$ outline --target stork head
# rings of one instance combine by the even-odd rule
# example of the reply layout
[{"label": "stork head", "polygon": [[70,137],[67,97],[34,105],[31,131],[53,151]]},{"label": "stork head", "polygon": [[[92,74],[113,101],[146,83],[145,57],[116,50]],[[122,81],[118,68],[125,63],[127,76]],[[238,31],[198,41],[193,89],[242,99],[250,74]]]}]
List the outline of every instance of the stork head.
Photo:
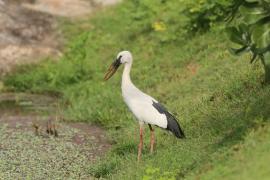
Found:
[{"label": "stork head", "polygon": [[121,64],[130,63],[128,64],[132,63],[132,56],[130,52],[128,51],[121,51],[117,56],[115,60],[110,66],[105,75],[104,80],[108,80],[109,78],[113,76],[113,75],[117,70],[120,66]]},{"label": "stork head", "polygon": [[122,51],[118,53],[117,58],[117,59],[120,58],[121,64],[127,63],[131,63],[132,61],[132,54],[128,51]]}]

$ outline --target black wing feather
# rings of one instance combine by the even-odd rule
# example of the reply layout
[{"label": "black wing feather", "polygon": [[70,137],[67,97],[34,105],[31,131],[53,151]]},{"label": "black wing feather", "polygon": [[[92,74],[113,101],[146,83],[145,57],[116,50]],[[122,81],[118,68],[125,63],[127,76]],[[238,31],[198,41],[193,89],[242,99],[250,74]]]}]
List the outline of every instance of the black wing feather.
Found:
[{"label": "black wing feather", "polygon": [[185,135],[178,122],[177,123],[177,119],[169,112],[167,110],[163,105],[157,102],[157,103],[153,101],[152,100],[153,104],[152,104],[155,109],[161,114],[165,114],[168,123],[167,124],[167,130],[171,131],[177,138],[185,138]]}]

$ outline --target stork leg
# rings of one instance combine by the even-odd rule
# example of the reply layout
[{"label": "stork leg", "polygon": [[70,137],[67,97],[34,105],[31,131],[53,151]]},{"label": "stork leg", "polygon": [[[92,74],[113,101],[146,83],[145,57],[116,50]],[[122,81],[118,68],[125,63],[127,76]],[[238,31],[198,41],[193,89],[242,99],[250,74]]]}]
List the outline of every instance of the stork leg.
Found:
[{"label": "stork leg", "polygon": [[138,146],[138,154],[137,161],[139,162],[141,159],[142,150],[143,144],[143,124],[140,124],[140,142]]},{"label": "stork leg", "polygon": [[150,153],[152,154],[154,149],[155,139],[154,134],[154,130],[150,124],[148,124],[149,126],[150,131],[151,135],[150,144]]}]

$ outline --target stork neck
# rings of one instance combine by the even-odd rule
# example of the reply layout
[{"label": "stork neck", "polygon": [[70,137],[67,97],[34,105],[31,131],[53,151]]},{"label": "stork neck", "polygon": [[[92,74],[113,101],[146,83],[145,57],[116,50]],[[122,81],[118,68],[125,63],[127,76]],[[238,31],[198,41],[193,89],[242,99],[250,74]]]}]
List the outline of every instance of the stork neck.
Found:
[{"label": "stork neck", "polygon": [[131,61],[130,63],[126,63],[124,67],[124,69],[122,77],[122,85],[126,84],[127,83],[131,83],[132,84],[130,77],[130,73],[132,65]]}]

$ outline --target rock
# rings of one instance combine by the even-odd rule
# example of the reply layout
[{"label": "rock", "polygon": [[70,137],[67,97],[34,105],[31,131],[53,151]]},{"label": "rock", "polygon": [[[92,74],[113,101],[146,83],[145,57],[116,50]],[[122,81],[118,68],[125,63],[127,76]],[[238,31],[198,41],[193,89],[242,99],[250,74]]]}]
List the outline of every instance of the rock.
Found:
[{"label": "rock", "polygon": [[88,14],[98,7],[115,4],[121,0],[0,0],[0,77],[11,71],[16,66],[21,64],[36,63],[48,56],[61,56],[60,48],[61,40],[60,33],[57,32],[57,24],[54,16],[75,17],[80,17]]}]

